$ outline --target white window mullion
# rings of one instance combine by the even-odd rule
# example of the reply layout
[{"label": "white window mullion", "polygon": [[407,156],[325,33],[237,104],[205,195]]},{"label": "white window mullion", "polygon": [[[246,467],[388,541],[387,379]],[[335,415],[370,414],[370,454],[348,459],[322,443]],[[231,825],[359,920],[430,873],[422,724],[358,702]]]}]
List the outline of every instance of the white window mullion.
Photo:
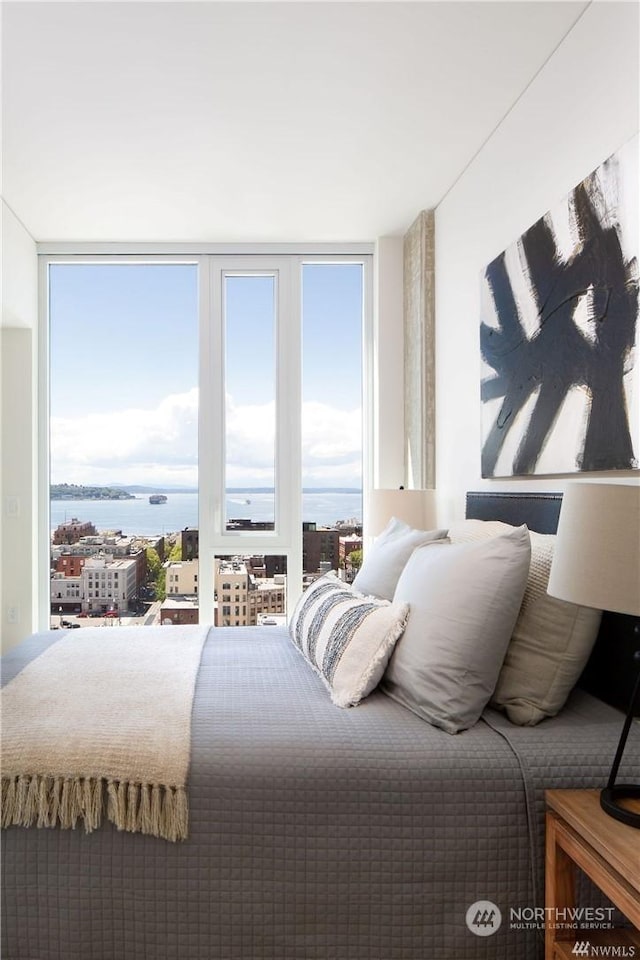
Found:
[{"label": "white window mullion", "polygon": [[211,587],[199,593],[199,621],[205,623],[214,623],[214,556],[206,546],[212,542],[220,509],[219,496],[220,483],[217,474],[220,469],[219,444],[222,440],[220,417],[216,414],[220,401],[217,394],[220,384],[221,353],[219,349],[220,332],[213,319],[220,314],[214,307],[215,285],[211,259],[203,256],[199,261],[199,427],[198,431],[199,487],[199,580]]},{"label": "white window mullion", "polygon": [[378,436],[377,430],[378,426],[376,413],[377,407],[374,399],[378,394],[378,385],[376,381],[376,373],[380,359],[376,354],[378,340],[374,320],[374,283],[371,257],[366,257],[362,259],[363,267],[363,307],[362,330],[362,472],[363,514],[367,515],[369,504],[369,493],[374,488],[375,467],[374,463],[375,451],[374,437]]},{"label": "white window mullion", "polygon": [[37,629],[44,630],[50,625],[50,593],[51,547],[50,524],[50,487],[49,483],[50,453],[49,427],[50,419],[50,393],[49,272],[50,260],[40,256],[38,265],[39,275],[39,322],[37,356],[38,379],[37,484],[36,520],[37,542],[33,542],[33,551],[35,572],[33,621]]},{"label": "white window mullion", "polygon": [[277,476],[278,512],[287,524],[286,536],[288,541],[287,580],[287,609],[290,613],[302,591],[302,511],[301,384],[302,341],[301,302],[301,260],[291,259],[281,269],[282,302],[283,306],[278,327],[277,416]]},{"label": "white window mullion", "polygon": [[224,533],[225,521],[225,477],[226,452],[225,431],[225,360],[223,267],[219,260],[213,258],[210,262],[210,314],[208,320],[210,334],[208,375],[209,381],[209,431],[205,441],[208,446],[208,455],[211,461],[210,466],[211,487],[208,494],[211,504],[213,520],[211,543],[219,539]]}]

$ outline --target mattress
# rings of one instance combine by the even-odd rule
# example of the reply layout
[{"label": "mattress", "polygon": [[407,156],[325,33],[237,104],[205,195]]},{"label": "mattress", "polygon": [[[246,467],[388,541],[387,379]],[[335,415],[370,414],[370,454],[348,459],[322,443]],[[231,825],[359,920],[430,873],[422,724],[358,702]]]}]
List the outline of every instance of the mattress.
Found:
[{"label": "mattress", "polygon": [[[550,787],[595,787],[603,784],[620,731],[621,714],[577,690],[560,716],[533,728],[517,728],[491,709],[472,729],[453,736],[433,727],[377,691],[352,710],[335,708],[324,686],[289,640],[284,627],[211,628],[204,647],[193,706],[189,838],[181,843],[116,830],[109,822],[96,831],[12,827],[3,831],[2,957],[6,960],[478,960],[534,960],[542,956],[543,931],[518,929],[510,920],[510,908],[542,905],[544,788]],[[4,683],[59,636],[54,632],[35,635],[3,659]],[[503,922],[494,934],[477,937],[466,923],[467,910],[478,901],[490,901],[500,907]],[[640,775],[640,735],[635,724],[622,773],[636,780]]]}]

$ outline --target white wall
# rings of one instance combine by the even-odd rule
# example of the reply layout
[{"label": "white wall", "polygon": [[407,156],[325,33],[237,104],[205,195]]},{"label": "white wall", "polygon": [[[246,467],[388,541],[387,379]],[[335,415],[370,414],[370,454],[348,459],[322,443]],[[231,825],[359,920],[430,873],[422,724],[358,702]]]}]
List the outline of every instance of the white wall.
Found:
[{"label": "white wall", "polygon": [[35,328],[37,321],[37,261],[35,241],[2,199],[0,209],[2,241],[2,311],[0,321],[0,326],[5,326]]},{"label": "white wall", "polygon": [[37,600],[34,589],[33,552],[36,532],[34,503],[36,486],[35,467],[35,412],[37,297],[37,258],[34,240],[2,201],[2,311],[0,325],[0,367],[1,371],[0,410],[1,441],[0,480],[0,636],[2,650],[6,650],[32,631]]},{"label": "white wall", "polygon": [[463,516],[465,491],[475,489],[563,490],[565,482],[557,478],[509,481],[481,480],[480,375],[479,321],[481,277],[484,267],[589,173],[637,132],[639,112],[638,7],[635,3],[595,2],[590,6],[436,210],[436,389],[437,447],[436,462],[440,523]]}]

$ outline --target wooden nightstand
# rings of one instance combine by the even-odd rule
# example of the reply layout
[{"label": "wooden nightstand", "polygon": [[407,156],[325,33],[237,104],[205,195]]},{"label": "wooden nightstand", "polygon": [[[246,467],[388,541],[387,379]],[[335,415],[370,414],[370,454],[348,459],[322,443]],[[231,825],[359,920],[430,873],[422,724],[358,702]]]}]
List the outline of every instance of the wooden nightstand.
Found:
[{"label": "wooden nightstand", "polygon": [[[592,957],[608,955],[597,947],[621,947],[620,951],[610,955],[640,958],[640,831],[617,821],[601,811],[598,790],[549,790],[545,793],[547,805],[546,862],[546,909],[545,960],[573,960],[577,956]],[[578,930],[555,925],[554,917],[567,915],[555,911],[575,906],[575,868],[580,868],[632,923],[635,929],[599,929],[583,928]],[[634,801],[630,809],[640,809],[640,802]]]}]

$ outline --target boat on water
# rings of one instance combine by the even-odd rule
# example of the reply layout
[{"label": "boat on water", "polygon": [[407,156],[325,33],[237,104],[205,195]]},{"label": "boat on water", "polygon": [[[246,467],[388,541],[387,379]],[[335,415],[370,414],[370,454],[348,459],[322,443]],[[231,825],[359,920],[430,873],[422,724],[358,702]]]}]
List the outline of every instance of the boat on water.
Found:
[{"label": "boat on water", "polygon": [[165,503],[168,499],[166,495],[162,494],[153,494],[149,496],[149,504],[156,504]]}]

